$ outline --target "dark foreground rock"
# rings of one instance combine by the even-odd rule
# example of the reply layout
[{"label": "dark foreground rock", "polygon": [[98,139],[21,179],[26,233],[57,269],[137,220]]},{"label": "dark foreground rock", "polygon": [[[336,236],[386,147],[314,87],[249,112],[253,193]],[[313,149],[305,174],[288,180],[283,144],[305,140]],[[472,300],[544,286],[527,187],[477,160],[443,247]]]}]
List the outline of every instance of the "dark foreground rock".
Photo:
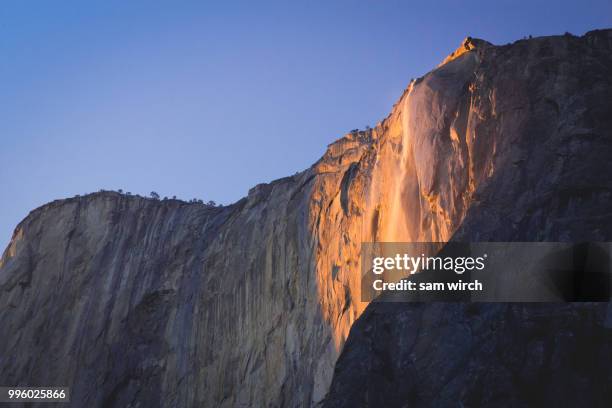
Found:
[{"label": "dark foreground rock", "polygon": [[607,407],[612,399],[612,369],[612,327],[605,328],[607,304],[457,304],[373,303],[354,325],[343,352],[337,363],[331,389],[325,407],[567,407]]}]

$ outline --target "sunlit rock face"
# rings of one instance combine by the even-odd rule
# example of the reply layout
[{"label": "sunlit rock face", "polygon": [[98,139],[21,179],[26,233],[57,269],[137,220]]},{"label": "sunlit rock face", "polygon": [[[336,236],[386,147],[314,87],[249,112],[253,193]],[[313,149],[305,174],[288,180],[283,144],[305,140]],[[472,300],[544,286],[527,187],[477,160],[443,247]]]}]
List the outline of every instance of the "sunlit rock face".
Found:
[{"label": "sunlit rock face", "polygon": [[[583,216],[592,237],[610,238],[607,204],[612,190],[607,178],[610,134],[610,31],[575,37],[540,38],[500,47],[470,38],[438,68],[410,84],[388,117],[372,129],[352,132],[329,146],[324,156],[305,172],[253,188],[245,198],[230,206],[214,208],[172,200],[159,201],[111,193],[100,193],[50,203],[32,212],[18,227],[0,262],[0,350],[0,385],[70,385],[73,406],[313,406],[328,394],[335,364],[353,325],[368,305],[360,301],[360,248],[363,241],[446,241],[456,236],[478,239],[572,239],[586,236],[574,231],[567,217]],[[360,393],[336,386],[332,391]],[[401,338],[388,346],[402,348]]]},{"label": "sunlit rock face", "polygon": [[[538,38],[500,47],[485,46],[459,56],[417,82],[408,98],[410,128],[406,132],[412,139],[415,168],[413,177],[403,182],[402,204],[411,203],[415,213],[403,212],[422,224],[405,223],[407,231],[392,238],[434,238],[462,241],[612,241],[612,104],[612,30],[589,33],[581,38],[571,36]],[[375,302],[367,307],[353,327],[336,366],[332,386],[323,406],[328,407],[378,406],[392,407],[501,406],[607,406],[611,400],[612,368],[612,308],[604,303],[562,304],[404,304]],[[471,64],[471,76],[461,76],[463,65]],[[438,81],[448,81],[441,91],[434,84]],[[465,78],[464,93],[460,93],[461,78]],[[416,178],[419,189],[409,185]]]}]

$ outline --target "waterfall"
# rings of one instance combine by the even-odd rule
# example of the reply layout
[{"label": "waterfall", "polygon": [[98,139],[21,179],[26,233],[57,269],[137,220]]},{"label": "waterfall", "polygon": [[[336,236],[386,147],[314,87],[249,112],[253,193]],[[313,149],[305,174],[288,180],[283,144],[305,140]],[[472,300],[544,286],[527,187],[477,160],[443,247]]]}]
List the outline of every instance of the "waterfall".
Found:
[{"label": "waterfall", "polygon": [[[413,152],[412,119],[410,115],[410,104],[415,82],[411,82],[397,109],[401,123],[401,133],[396,131],[399,137],[401,145],[399,152],[388,145],[382,146],[378,152],[373,170],[367,201],[368,214],[367,221],[363,229],[363,241],[394,242],[412,242],[418,240],[420,236],[420,208],[418,182],[416,174]],[[394,151],[382,151],[387,148]]]},{"label": "waterfall", "polygon": [[411,226],[407,216],[411,206],[415,204],[406,193],[411,183],[416,181],[408,178],[409,171],[409,167],[413,165],[413,156],[412,141],[410,127],[409,103],[413,89],[414,82],[411,82],[406,95],[402,102],[402,129],[401,154],[399,162],[396,162],[396,168],[395,177],[391,176],[393,181],[391,194],[390,209],[389,213],[385,218],[387,235],[386,233],[385,241],[392,242],[410,242],[417,238],[412,233],[415,226]]}]

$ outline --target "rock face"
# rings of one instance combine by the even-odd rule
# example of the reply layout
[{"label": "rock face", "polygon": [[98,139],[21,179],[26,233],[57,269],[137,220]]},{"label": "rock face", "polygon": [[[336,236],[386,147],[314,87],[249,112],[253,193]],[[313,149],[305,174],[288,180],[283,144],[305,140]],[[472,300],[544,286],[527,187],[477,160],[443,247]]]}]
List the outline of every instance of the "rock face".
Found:
[{"label": "rock face", "polygon": [[[73,406],[307,406],[320,403],[329,391],[335,364],[353,325],[368,305],[360,301],[360,244],[369,241],[526,240],[607,240],[611,238],[612,146],[612,30],[587,33],[584,37],[543,37],[499,47],[470,38],[438,68],[410,84],[388,117],[371,130],[352,132],[331,145],[319,162],[300,174],[253,188],[247,197],[228,207],[214,208],[172,200],[161,201],[110,193],[99,193],[50,203],[36,210],[20,223],[0,262],[0,385],[71,385]],[[520,380],[529,382],[534,374],[571,366],[589,373],[575,358],[587,339],[592,339],[593,358],[610,356],[609,338],[602,334],[603,305],[553,306],[381,305],[374,303],[354,327],[338,365],[326,405],[339,406],[381,401],[401,405],[437,394],[442,405],[460,384],[472,384],[474,390],[496,375],[505,376],[504,390],[512,390],[517,361],[528,358],[535,367]],[[442,340],[458,339],[415,363],[409,347],[433,347]],[[475,369],[456,374],[475,354],[463,354],[490,340],[493,345],[474,360]],[[577,373],[575,390],[593,391],[600,381],[591,386]],[[504,350],[505,357],[483,368],[489,354]],[[506,394],[490,392],[498,398],[470,396],[470,401],[498,401]],[[408,390],[384,401],[380,395],[406,386]],[[609,371],[596,363],[603,383],[610,379]],[[396,350],[405,357],[399,362],[385,361]],[[384,376],[388,367],[395,377],[372,382],[373,376]],[[541,392],[541,402],[554,401],[552,391]],[[506,372],[496,367],[507,363],[514,366]],[[536,326],[544,320],[548,326],[541,332]],[[415,368],[426,377],[409,376]],[[567,377],[550,386],[564,386]],[[373,366],[385,360],[382,371]],[[554,332],[566,337],[553,341]]]},{"label": "rock face", "polygon": [[[539,38],[502,47],[486,48],[470,82],[471,100],[467,105],[478,123],[465,133],[459,132],[460,140],[471,139],[476,160],[474,170],[485,169],[470,196],[468,207],[451,239],[458,241],[611,241],[612,235],[612,110],[612,31],[590,33],[581,38],[571,37]],[[608,406],[612,400],[612,308],[602,303],[568,304],[406,304],[373,302],[354,326],[336,368],[332,385],[324,407],[499,406]],[[445,174],[445,167],[433,179],[435,185],[448,177],[459,179],[459,168]],[[442,123],[437,150],[444,150],[446,129]],[[454,121],[462,114],[452,115],[447,120]],[[448,146],[454,138],[451,125]],[[424,78],[432,76],[441,75],[438,69]]]}]

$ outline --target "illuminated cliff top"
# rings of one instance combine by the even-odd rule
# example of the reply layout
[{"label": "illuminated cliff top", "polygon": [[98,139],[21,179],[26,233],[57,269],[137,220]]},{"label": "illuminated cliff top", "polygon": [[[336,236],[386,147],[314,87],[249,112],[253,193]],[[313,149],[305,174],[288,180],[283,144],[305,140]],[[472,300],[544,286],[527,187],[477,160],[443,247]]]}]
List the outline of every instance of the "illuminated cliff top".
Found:
[{"label": "illuminated cliff top", "polygon": [[491,46],[492,44],[484,40],[480,39],[473,38],[469,36],[464,39],[459,47],[453,52],[446,57],[438,67],[443,65],[476,48]]}]

